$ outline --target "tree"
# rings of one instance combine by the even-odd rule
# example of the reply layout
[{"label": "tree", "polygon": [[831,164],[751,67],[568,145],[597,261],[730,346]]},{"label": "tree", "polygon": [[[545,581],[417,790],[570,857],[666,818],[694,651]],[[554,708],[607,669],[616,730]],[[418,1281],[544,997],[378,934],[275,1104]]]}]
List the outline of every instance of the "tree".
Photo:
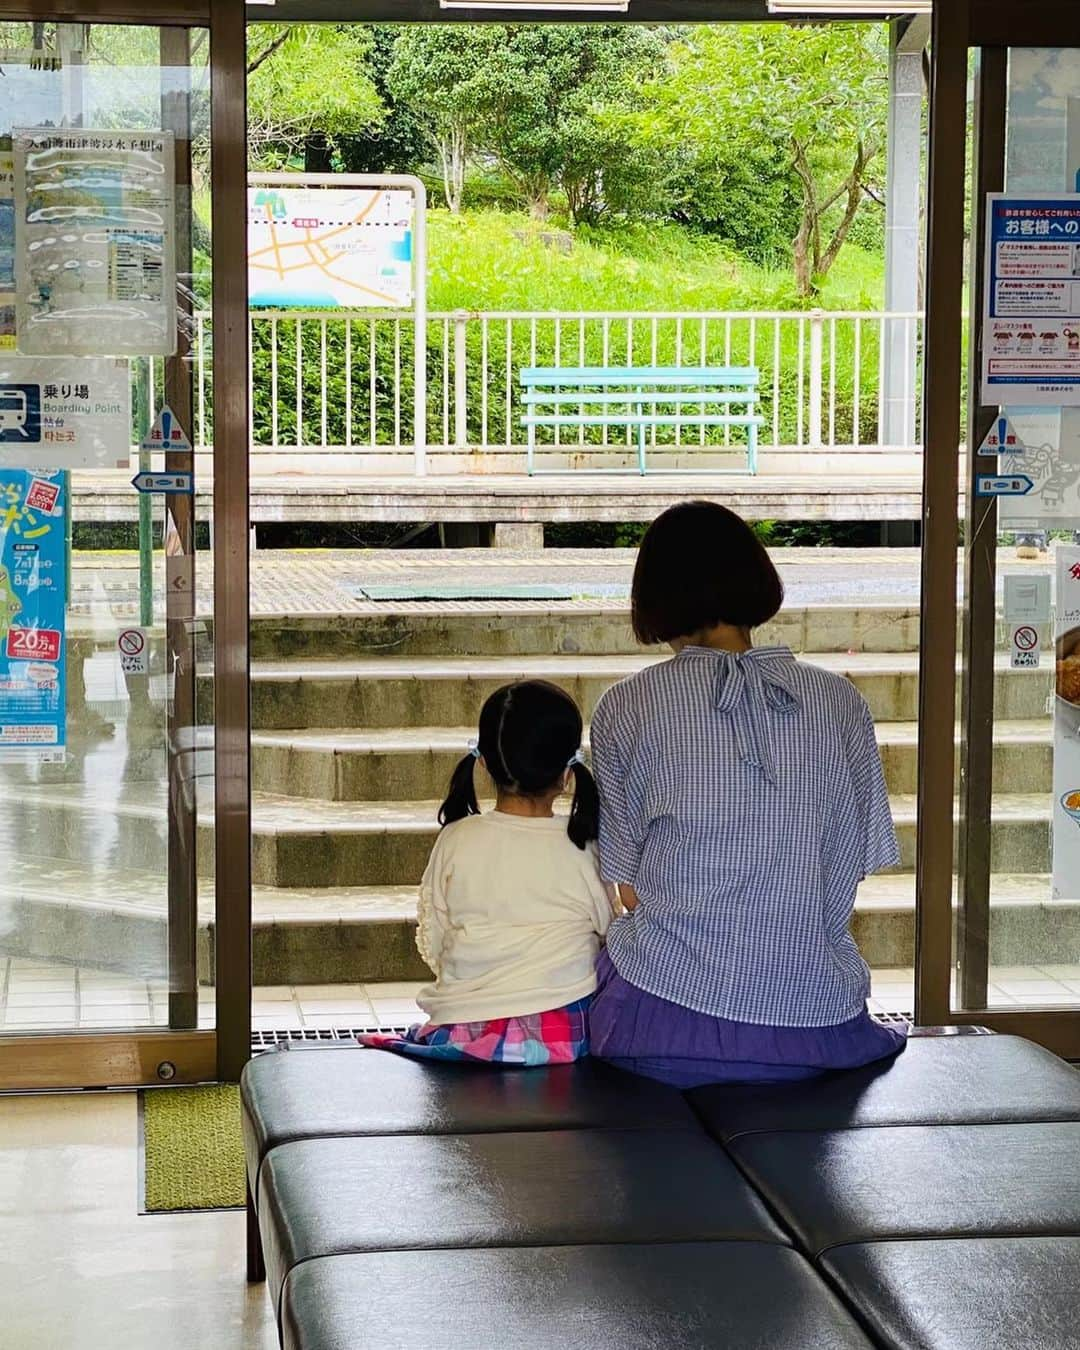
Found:
[{"label": "tree", "polygon": [[608,206],[627,206],[644,183],[646,163],[631,164],[630,147],[619,119],[609,115],[632,99],[636,81],[654,73],[662,61],[666,45],[662,30],[635,25],[543,25],[504,26],[478,81],[482,94],[481,138],[507,175],[517,184],[534,217],[546,218],[552,188],[562,187],[574,221],[595,220]]},{"label": "tree", "polygon": [[249,142],[253,161],[260,167],[287,164],[302,155],[307,172],[332,170],[334,151],[342,140],[378,125],[383,114],[382,102],[366,68],[371,38],[366,30],[351,24],[260,24],[249,27],[248,100]]},{"label": "tree", "polygon": [[868,195],[874,188],[881,165],[888,106],[887,58],[884,26],[838,24],[792,26],[721,25],[696,29],[670,52],[671,71],[645,89],[646,111],[639,123],[639,133],[647,140],[681,141],[689,158],[701,165],[717,159],[718,142],[725,148],[718,163],[759,158],[784,160],[799,186],[799,220],[792,244],[796,290],[802,298],[812,297],[834,264]]},{"label": "tree", "polygon": [[393,60],[387,73],[387,86],[394,100],[407,106],[424,133],[438,158],[447,206],[452,213],[460,211],[467,161],[473,149],[482,113],[486,67],[502,26],[493,25],[447,25],[419,24],[403,30],[394,46]]},{"label": "tree", "polygon": [[383,116],[377,124],[341,140],[338,147],[342,166],[348,172],[372,174],[385,172],[414,173],[426,162],[427,143],[424,134],[411,109],[395,98],[388,82],[388,72],[393,63],[396,45],[405,30],[399,25],[374,25],[367,29],[370,45],[367,60],[368,74],[383,104]]}]

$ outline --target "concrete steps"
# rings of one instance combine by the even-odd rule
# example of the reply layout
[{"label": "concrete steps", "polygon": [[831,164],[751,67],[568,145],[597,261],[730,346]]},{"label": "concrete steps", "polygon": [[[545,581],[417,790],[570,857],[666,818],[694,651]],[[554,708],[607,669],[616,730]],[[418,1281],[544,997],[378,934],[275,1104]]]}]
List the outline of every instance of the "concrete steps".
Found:
[{"label": "concrete steps", "polygon": [[[428,975],[415,949],[416,887],[411,885],[308,888],[255,887],[253,899],[253,959],[256,984],[358,982],[398,979],[424,979]],[[122,884],[103,881],[100,869],[87,863],[48,861],[22,870],[19,881],[0,884],[0,911],[4,916],[3,946],[7,954],[124,969],[147,978],[163,978],[167,971],[167,901],[161,872],[126,868]],[[995,874],[992,885],[991,949],[996,966],[1080,962],[1080,904],[1048,901],[1049,877],[1043,873]],[[878,969],[909,965],[914,946],[915,892],[911,872],[870,878],[860,888],[852,929],[869,963]],[[214,967],[213,882],[209,877],[201,885],[198,951],[200,977],[210,981]]]},{"label": "concrete steps", "polygon": [[[609,685],[662,658],[638,655],[585,656],[408,658],[395,656],[254,663],[251,676],[253,726],[260,731],[328,728],[369,730],[422,726],[460,727],[474,724],[483,701],[498,687],[514,679],[548,679],[561,685],[577,700],[587,719]],[[814,663],[850,678],[867,700],[877,722],[911,722],[917,718],[918,658],[913,652],[879,653],[814,653]],[[1013,671],[1002,653],[995,676],[997,716],[1007,720],[1037,719],[1047,714],[1054,666],[1048,654],[1037,671]],[[203,680],[203,699],[208,713],[211,681]]]},{"label": "concrete steps", "polygon": [[[253,733],[253,784],[257,791],[300,798],[344,802],[392,801],[440,797],[476,729],[465,727],[399,727],[360,731],[342,731],[331,728]],[[1052,727],[1049,719],[1029,718],[995,724],[995,780],[1022,792],[1051,792],[1052,782]],[[912,794],[917,790],[917,722],[888,722],[877,724],[878,739],[890,792]]]},{"label": "concrete steps", "polygon": [[[273,662],[296,659],[355,658],[363,655],[405,657],[569,656],[587,654],[642,655],[628,623],[626,598],[601,601],[574,597],[583,584],[572,579],[561,586],[567,597],[556,604],[512,599],[458,600],[451,605],[431,603],[421,598],[394,601],[365,614],[340,613],[254,614],[250,628],[253,659]],[[919,608],[905,605],[872,604],[855,606],[821,604],[786,608],[758,634],[759,644],[786,644],[798,653],[915,651],[918,643]],[[592,587],[613,590],[627,582],[611,581],[608,574],[625,578],[626,562],[607,568],[600,561],[593,572]],[[543,573],[546,582],[559,584],[559,566],[551,563]],[[499,579],[516,582],[516,574],[508,567]],[[412,587],[419,598],[426,592],[422,582]],[[490,587],[490,580],[475,587],[479,592]]]},{"label": "concrete steps", "polygon": [[[260,985],[424,979],[414,945],[415,889],[437,830],[434,817],[452,768],[466,749],[483,699],[498,686],[516,678],[548,678],[568,689],[588,716],[609,684],[667,656],[635,647],[623,602],[582,598],[556,602],[461,601],[450,604],[398,600],[366,611],[257,614],[253,626],[253,772],[254,962]],[[148,976],[165,973],[167,833],[160,706],[154,705],[145,744],[121,721],[114,741],[91,746],[62,769],[34,772],[7,766],[0,777],[0,841],[16,861],[0,885],[0,948],[19,954],[138,968]],[[852,925],[871,965],[909,967],[913,951],[918,613],[911,606],[812,604],[787,609],[761,640],[787,643],[805,658],[854,680],[873,710],[904,859],[896,873],[865,882]],[[1014,672],[1001,657],[996,673],[995,780],[994,818],[991,941],[996,965],[1080,961],[1080,904],[1050,903],[1051,662],[1035,672]],[[193,767],[199,784],[200,970],[209,977],[214,955],[211,766],[197,750]],[[200,678],[203,722],[210,722],[212,679]]]},{"label": "concrete steps", "polygon": [[[252,802],[252,873],[255,885],[317,892],[332,887],[417,885],[437,831],[437,800],[338,802],[255,793]],[[0,838],[32,834],[42,857],[94,863],[103,871],[124,868],[152,871],[163,863],[166,822],[163,784],[156,792],[120,793],[107,800],[77,784],[38,789],[25,788],[16,796],[0,796]],[[1046,793],[1012,793],[994,795],[991,870],[1009,873],[1041,873],[1049,871],[1051,799]],[[894,794],[892,806],[902,853],[901,872],[914,868],[916,801],[912,794]],[[203,876],[212,873],[212,801],[204,795],[200,801],[199,870]]]}]

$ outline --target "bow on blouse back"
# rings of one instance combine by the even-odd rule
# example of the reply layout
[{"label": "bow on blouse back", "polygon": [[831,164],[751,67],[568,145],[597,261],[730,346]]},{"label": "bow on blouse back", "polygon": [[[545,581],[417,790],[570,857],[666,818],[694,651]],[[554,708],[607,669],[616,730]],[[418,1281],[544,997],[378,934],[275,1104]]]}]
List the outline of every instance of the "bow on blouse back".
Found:
[{"label": "bow on blouse back", "polygon": [[717,660],[714,703],[717,711],[731,718],[740,757],[746,763],[759,769],[771,784],[777,782],[776,757],[777,713],[790,717],[801,705],[794,688],[794,657],[788,648],[762,648],[740,653],[716,652]]}]

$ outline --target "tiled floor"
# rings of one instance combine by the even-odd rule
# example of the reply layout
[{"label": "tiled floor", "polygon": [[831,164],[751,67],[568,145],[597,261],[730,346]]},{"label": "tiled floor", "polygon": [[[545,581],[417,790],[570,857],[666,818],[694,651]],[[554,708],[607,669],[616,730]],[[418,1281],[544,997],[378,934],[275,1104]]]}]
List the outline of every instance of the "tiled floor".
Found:
[{"label": "tiled floor", "polygon": [[[164,985],[106,971],[0,957],[0,1029],[5,1031],[115,1028],[162,1025],[167,1023],[167,991]],[[415,1002],[419,983],[354,984],[258,987],[254,993],[253,1028],[257,1031],[401,1026],[422,1019]],[[1080,965],[993,967],[990,982],[990,1007],[1080,1005]],[[910,1013],[913,1006],[914,971],[908,968],[874,970],[871,1010],[880,1013]],[[213,1023],[214,990],[200,989],[200,1021],[205,1026]]]},{"label": "tiled floor", "polygon": [[[163,983],[136,979],[119,973],[10,958],[0,958],[0,1028],[6,1031],[80,1029],[165,1025],[168,1017],[167,989]],[[257,987],[253,1004],[253,1026],[255,1030],[401,1025],[422,1019],[414,999],[420,983],[398,984]],[[199,994],[201,1024],[213,1024],[214,990],[204,987]]]},{"label": "tiled floor", "polygon": [[0,1279],[0,1346],[7,1350],[271,1350],[277,1345],[272,1309],[264,1286],[247,1287],[244,1274],[245,1218],[241,1212],[140,1216],[137,1212],[138,1131],[136,1095],[113,1093],[0,1098],[0,1243],[4,1273]]}]

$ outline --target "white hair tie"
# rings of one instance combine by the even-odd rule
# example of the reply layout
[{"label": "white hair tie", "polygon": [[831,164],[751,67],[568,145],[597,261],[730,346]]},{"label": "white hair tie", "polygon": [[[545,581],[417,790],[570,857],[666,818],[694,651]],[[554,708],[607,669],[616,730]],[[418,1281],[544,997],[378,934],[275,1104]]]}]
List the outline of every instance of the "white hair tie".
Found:
[{"label": "white hair tie", "polygon": [[567,763],[567,770],[572,769],[577,765],[585,765],[585,758],[582,750],[579,748]]},{"label": "white hair tie", "polygon": [[478,760],[481,758],[481,753],[476,739],[471,739],[467,745],[467,750],[469,755]]}]

